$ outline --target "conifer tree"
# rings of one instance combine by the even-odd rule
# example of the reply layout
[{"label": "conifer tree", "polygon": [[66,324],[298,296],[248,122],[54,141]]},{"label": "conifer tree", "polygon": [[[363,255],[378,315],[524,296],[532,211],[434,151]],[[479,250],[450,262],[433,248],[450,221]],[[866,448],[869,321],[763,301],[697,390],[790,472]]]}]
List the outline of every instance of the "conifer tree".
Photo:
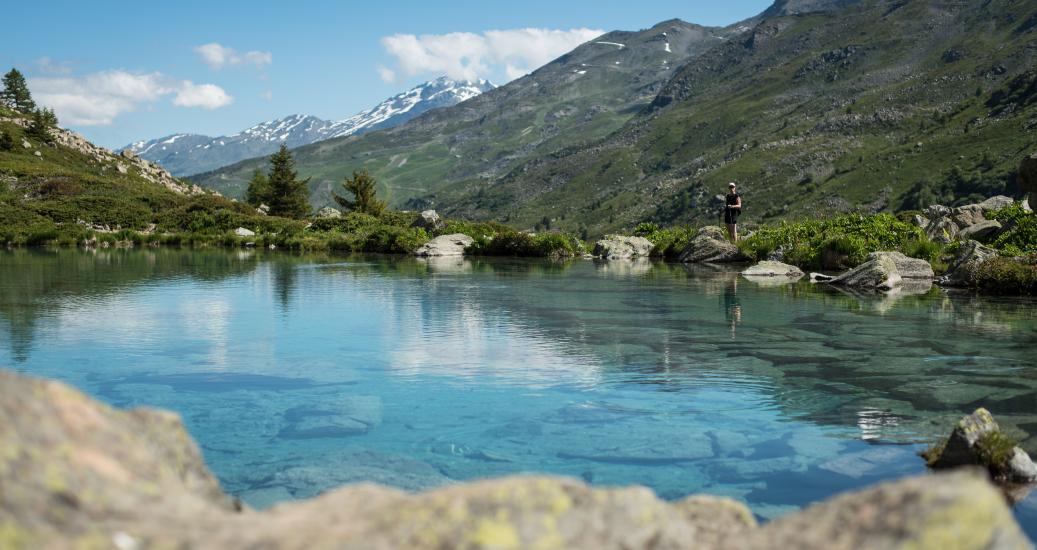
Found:
[{"label": "conifer tree", "polygon": [[24,77],[17,69],[13,68],[2,77],[3,89],[0,93],[0,101],[7,107],[26,114],[35,112],[36,107],[32,98]]},{"label": "conifer tree", "polygon": [[297,179],[297,173],[294,169],[294,158],[283,142],[278,152],[271,156],[270,161],[271,168],[268,177],[270,214],[273,215],[294,218],[302,218],[309,215],[310,209],[308,201],[308,186],[309,178],[302,180]]},{"label": "conifer tree", "polygon": [[14,139],[10,133],[5,129],[0,134],[0,150],[5,151],[12,151],[15,145]]},{"label": "conifer tree", "polygon": [[376,181],[365,168],[360,171],[353,171],[352,177],[344,180],[343,187],[354,195],[354,201],[333,193],[333,197],[336,202],[347,210],[368,214],[374,216],[379,216],[383,214],[386,208],[386,203],[378,199],[376,195]]},{"label": "conifer tree", "polygon": [[269,202],[270,190],[269,183],[266,175],[257,168],[254,172],[245,195],[245,201],[249,204],[256,207]]},{"label": "conifer tree", "polygon": [[57,122],[57,118],[53,111],[49,109],[37,109],[33,112],[33,116],[30,125],[26,131],[26,135],[39,141],[45,143],[51,143],[53,140],[50,130],[56,126]]}]

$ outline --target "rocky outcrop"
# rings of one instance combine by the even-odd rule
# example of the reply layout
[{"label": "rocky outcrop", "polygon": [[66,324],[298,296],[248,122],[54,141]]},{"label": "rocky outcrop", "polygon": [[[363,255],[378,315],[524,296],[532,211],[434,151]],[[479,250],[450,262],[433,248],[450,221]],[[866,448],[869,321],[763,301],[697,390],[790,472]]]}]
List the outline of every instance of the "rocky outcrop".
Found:
[{"label": "rocky outcrop", "polygon": [[988,260],[998,256],[997,251],[970,239],[964,243],[955,259],[945,274],[938,280],[939,284],[947,286],[972,287],[978,285],[978,275],[980,267]]},{"label": "rocky outcrop", "polygon": [[437,213],[435,210],[426,210],[421,212],[417,220],[412,225],[412,227],[420,228],[430,232],[438,231],[445,228],[446,224]]},{"label": "rocky outcrop", "polygon": [[864,263],[830,280],[830,284],[872,290],[890,291],[901,285],[902,278],[893,259],[887,256],[879,256]]},{"label": "rocky outcrop", "polygon": [[633,236],[610,235],[596,242],[591,255],[602,259],[615,260],[639,258],[644,258],[648,257],[653,247],[653,243],[643,237]]},{"label": "rocky outcrop", "polygon": [[903,480],[833,499],[759,528],[746,506],[726,498],[694,496],[669,504],[642,487],[594,489],[577,480],[548,477],[514,477],[461,484],[415,495],[369,483],[345,487],[311,500],[282,504],[262,513],[246,510],[222,493],[216,480],[205,468],[200,453],[175,414],[148,410],[116,411],[60,383],[38,380],[0,369],[0,546],[7,548],[419,548],[523,548],[628,549],[727,548],[752,550],[768,548],[922,548],[950,542],[954,548],[1030,548],[1000,493],[973,471]]},{"label": "rocky outcrop", "polygon": [[1024,193],[1029,193],[1031,198],[1037,194],[1037,153],[1033,153],[1021,161],[1018,171],[1017,180],[1020,190]]},{"label": "rocky outcrop", "polygon": [[896,267],[896,268],[902,279],[926,279],[930,280],[934,278],[934,272],[930,263],[926,260],[908,257],[902,253],[895,251],[878,251],[869,254],[867,258],[869,261],[884,257],[891,259]]},{"label": "rocky outcrop", "polygon": [[915,215],[912,219],[913,224],[923,229],[929,239],[943,244],[947,244],[956,240],[966,240],[971,239],[983,241],[994,238],[1003,230],[999,222],[986,218],[991,213],[1014,204],[1014,200],[1010,197],[999,195],[987,199],[979,203],[952,208],[940,205],[933,205],[926,208],[922,215]]},{"label": "rocky outcrop", "polygon": [[989,212],[999,210],[1013,205],[1015,201],[1010,197],[1002,195],[998,195],[987,199],[977,204],[984,212]]},{"label": "rocky outcrop", "polygon": [[238,227],[234,232],[236,236],[243,237],[250,237],[255,236],[255,232],[246,228],[242,227]]},{"label": "rocky outcrop", "polygon": [[335,208],[329,206],[325,206],[318,211],[316,215],[317,219],[337,219],[342,218],[342,212]]},{"label": "rocky outcrop", "polygon": [[474,243],[474,239],[468,235],[462,234],[452,234],[448,235],[442,235],[431,240],[416,250],[415,255],[421,257],[462,256],[466,248]]},{"label": "rocky outcrop", "polygon": [[707,226],[700,229],[694,239],[679,253],[678,260],[684,263],[724,263],[745,262],[750,260],[734,244],[729,241],[723,229],[715,226]]},{"label": "rocky outcrop", "polygon": [[1016,445],[1015,441],[1001,432],[1000,428],[989,411],[981,408],[960,420],[948,438],[922,454],[929,466],[935,469],[957,468],[963,466],[981,466],[988,469],[994,478],[1015,483],[1029,483],[1037,481],[1037,468],[1027,453]]},{"label": "rocky outcrop", "polygon": [[775,261],[762,261],[752,266],[741,272],[742,275],[748,277],[777,277],[794,279],[798,279],[804,276],[804,272],[795,266]]},{"label": "rocky outcrop", "polygon": [[1002,228],[1002,224],[996,220],[986,220],[964,228],[959,235],[962,240],[969,240],[986,241],[999,233]]}]

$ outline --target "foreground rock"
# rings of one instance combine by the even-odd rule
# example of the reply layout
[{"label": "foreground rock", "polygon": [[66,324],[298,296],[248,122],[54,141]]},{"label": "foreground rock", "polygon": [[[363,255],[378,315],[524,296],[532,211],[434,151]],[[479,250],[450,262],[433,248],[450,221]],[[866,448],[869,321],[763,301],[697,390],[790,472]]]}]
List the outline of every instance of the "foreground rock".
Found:
[{"label": "foreground rock", "polygon": [[1013,440],[1001,432],[1000,427],[988,410],[981,408],[960,420],[948,438],[922,454],[929,466],[935,469],[954,468],[964,466],[981,466],[989,470],[992,476],[996,479],[1017,483],[1029,483],[1037,481],[1037,469],[1027,453],[1015,444]]},{"label": "foreground rock", "polygon": [[878,256],[830,280],[830,284],[864,289],[888,291],[900,286],[902,278],[893,259],[887,256]]},{"label": "foreground rock", "polygon": [[679,261],[686,263],[723,263],[746,262],[750,260],[735,245],[728,240],[726,234],[721,228],[714,226],[707,226],[700,229],[695,237],[681,252],[678,257]]},{"label": "foreground rock", "polygon": [[654,245],[648,240],[642,237],[632,236],[609,235],[605,238],[596,242],[593,250],[592,255],[599,258],[611,260],[642,258],[648,257]]},{"label": "foreground rock", "polygon": [[661,500],[646,488],[595,489],[577,480],[545,477],[515,477],[462,484],[414,495],[370,484],[345,487],[308,501],[286,503],[261,513],[238,509],[205,468],[200,453],[175,414],[146,410],[116,411],[60,383],[37,380],[0,369],[0,547],[7,548],[515,548],[655,548],[923,548],[940,541],[954,548],[1030,548],[999,492],[973,471],[904,480],[835,499],[759,528],[745,505],[719,497],[693,496],[673,504]]},{"label": "foreground rock", "polygon": [[964,243],[955,259],[946,272],[938,281],[941,285],[961,287],[975,287],[979,282],[979,272],[982,265],[987,261],[998,256],[998,252],[994,249],[983,245],[976,241],[970,240]]},{"label": "foreground rock", "polygon": [[452,234],[448,235],[442,235],[431,240],[416,251],[415,255],[421,257],[462,256],[466,248],[474,243],[474,239],[468,235],[462,234]]},{"label": "foreground rock", "polygon": [[908,257],[902,253],[895,251],[880,251],[869,254],[867,258],[869,261],[884,257],[892,260],[898,272],[903,279],[926,279],[930,280],[934,278],[934,272],[930,263],[926,260]]},{"label": "foreground rock", "polygon": [[804,272],[797,267],[780,262],[767,260],[752,266],[741,272],[742,275],[748,277],[776,277],[794,279],[798,279],[804,276]]}]

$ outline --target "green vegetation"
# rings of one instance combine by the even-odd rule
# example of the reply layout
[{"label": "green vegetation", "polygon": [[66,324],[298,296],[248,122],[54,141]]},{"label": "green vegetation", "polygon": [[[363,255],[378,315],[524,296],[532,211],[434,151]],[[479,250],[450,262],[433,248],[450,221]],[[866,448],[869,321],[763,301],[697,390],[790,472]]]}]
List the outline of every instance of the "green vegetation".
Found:
[{"label": "green vegetation", "polygon": [[262,198],[264,203],[268,204],[271,215],[293,218],[302,218],[308,215],[310,211],[307,188],[309,179],[299,181],[297,173],[294,168],[294,157],[283,142],[279,151],[269,158],[270,170],[266,178],[268,194]]},{"label": "green vegetation", "polygon": [[1019,261],[1014,259],[1002,257],[992,258],[981,265],[977,273],[980,289],[987,293],[1009,295],[1037,295],[1037,256],[1032,255]]},{"label": "green vegetation", "polygon": [[808,269],[837,269],[860,264],[870,252],[898,250],[905,253],[924,254],[927,260],[938,254],[921,229],[888,214],[867,215],[861,214],[846,214],[825,218],[794,222],[783,221],[774,226],[761,228],[738,243],[740,248],[747,256],[756,260],[766,259],[772,252],[782,250],[784,262]]},{"label": "green vegetation", "polygon": [[343,187],[354,196],[354,201],[333,193],[333,199],[340,205],[348,210],[375,216],[379,216],[385,211],[387,206],[385,202],[378,199],[376,193],[375,181],[365,168],[359,171],[353,171],[352,177],[344,179]]},{"label": "green vegetation", "polygon": [[26,114],[33,113],[36,109],[36,105],[32,98],[24,76],[15,68],[13,68],[2,77],[3,88],[0,92],[0,102],[3,106],[18,112]]},{"label": "green vegetation", "polygon": [[1007,256],[1017,256],[1037,254],[1037,215],[1031,212],[1026,212],[1019,202],[992,214],[991,217],[1009,229],[997,237],[991,245]]}]

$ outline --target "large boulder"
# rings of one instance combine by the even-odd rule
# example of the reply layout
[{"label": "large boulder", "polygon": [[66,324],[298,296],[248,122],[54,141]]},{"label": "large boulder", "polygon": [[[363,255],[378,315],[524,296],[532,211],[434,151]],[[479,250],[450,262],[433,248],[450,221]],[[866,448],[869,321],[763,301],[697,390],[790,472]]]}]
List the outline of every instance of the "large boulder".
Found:
[{"label": "large boulder", "polygon": [[593,256],[609,260],[628,259],[643,257],[648,257],[654,245],[652,242],[642,237],[632,236],[609,235],[603,239],[596,242],[592,254]]},{"label": "large boulder", "polygon": [[[415,495],[374,484],[349,485],[310,500],[281,504],[261,513],[245,509],[222,492],[176,414],[145,410],[117,411],[60,383],[38,380],[0,369],[0,546],[14,548],[374,548],[528,548],[627,549],[729,548],[752,550],[771,548],[925,548],[940,544],[956,548],[1029,548],[1001,494],[978,474],[966,471],[901,480],[827,501],[760,527],[744,504],[720,497],[694,496],[669,504],[644,487],[594,488],[574,479],[522,476],[458,484]],[[380,413],[374,402],[345,403],[343,408],[377,422]]]},{"label": "large boulder", "polygon": [[1037,480],[1037,468],[1027,453],[1016,445],[1015,441],[1003,433],[990,412],[983,408],[979,408],[971,414],[961,418],[948,438],[922,454],[929,466],[935,469],[957,468],[963,466],[980,466],[986,468],[995,479],[1015,483],[1031,483]]},{"label": "large boulder", "polygon": [[869,261],[884,257],[891,259],[894,263],[898,272],[903,279],[934,279],[934,272],[930,263],[926,260],[909,257],[897,251],[879,251],[869,254],[867,258]]},{"label": "large boulder", "polygon": [[238,227],[234,232],[236,236],[243,237],[250,237],[255,236],[255,232],[246,228],[242,227]]},{"label": "large boulder", "polygon": [[468,235],[462,234],[450,234],[436,237],[416,250],[415,255],[421,257],[459,256],[463,255],[466,248],[474,243],[474,239]]},{"label": "large boulder", "polygon": [[1002,224],[996,220],[987,220],[965,228],[964,228],[959,235],[960,238],[966,240],[974,240],[986,242],[991,238],[999,233],[1002,228]]},{"label": "large boulder", "polygon": [[743,254],[739,248],[728,240],[726,232],[721,228],[714,226],[707,226],[700,229],[694,239],[679,253],[678,260],[685,263],[721,263],[744,262],[749,261],[748,257]]},{"label": "large boulder", "polygon": [[1037,151],[1021,161],[1018,171],[1017,182],[1022,192],[1032,194],[1030,196],[1037,195]]},{"label": "large boulder", "polygon": [[419,216],[412,225],[412,227],[420,228],[430,232],[438,231],[445,228],[446,224],[437,213],[435,210],[426,210],[421,212]]},{"label": "large boulder", "polygon": [[963,245],[945,275],[938,280],[939,284],[950,286],[970,287],[975,286],[978,282],[977,276],[980,268],[986,261],[997,256],[998,252],[994,249],[983,245],[974,240],[967,240]]},{"label": "large boulder", "polygon": [[989,212],[999,210],[1013,205],[1015,201],[1010,197],[1002,195],[996,195],[998,196],[991,197],[978,204],[985,212]]},{"label": "large boulder", "polygon": [[742,271],[741,274],[747,277],[777,277],[798,279],[804,276],[804,272],[795,266],[775,261],[762,261]]},{"label": "large boulder", "polygon": [[984,208],[977,204],[972,204],[954,208],[950,218],[960,228],[966,228],[986,221],[985,212]]},{"label": "large boulder", "polygon": [[889,291],[901,285],[902,278],[893,259],[888,256],[879,256],[864,263],[836,277],[829,282],[834,285],[873,290]]},{"label": "large boulder", "polygon": [[928,238],[933,241],[943,244],[948,244],[954,241],[960,231],[959,226],[949,217],[945,216],[938,219],[932,219],[932,222],[926,227],[925,231]]}]

